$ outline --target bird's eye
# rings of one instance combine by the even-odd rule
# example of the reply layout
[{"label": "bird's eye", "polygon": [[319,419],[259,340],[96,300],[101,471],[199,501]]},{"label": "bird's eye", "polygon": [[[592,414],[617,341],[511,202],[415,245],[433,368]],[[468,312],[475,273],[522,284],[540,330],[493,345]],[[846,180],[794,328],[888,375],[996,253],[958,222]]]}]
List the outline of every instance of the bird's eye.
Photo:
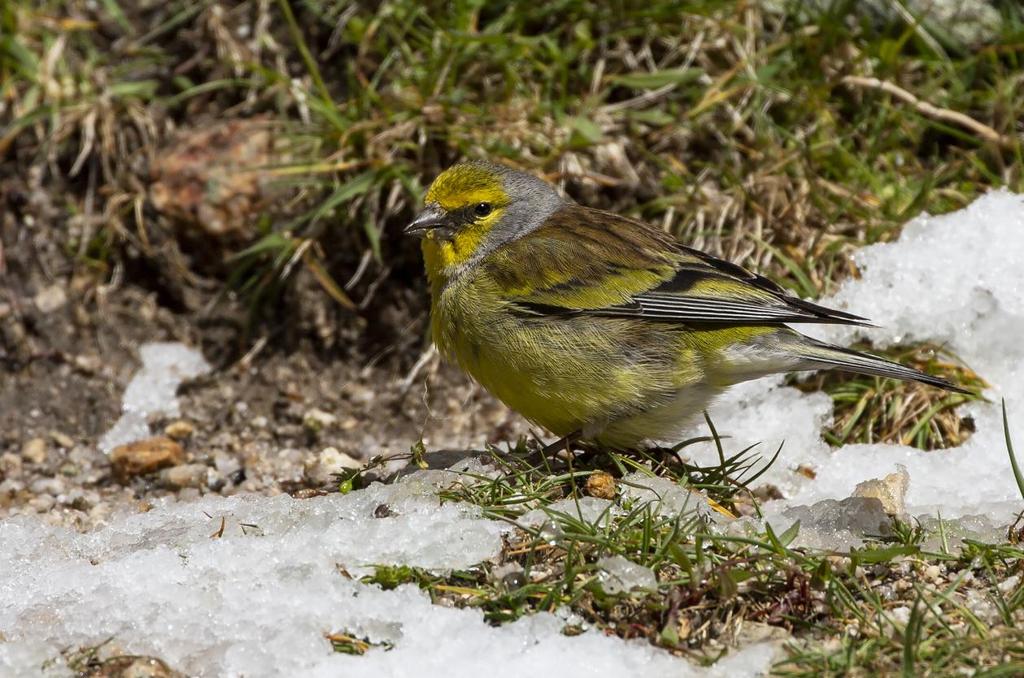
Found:
[{"label": "bird's eye", "polygon": [[492,211],[492,206],[490,203],[482,202],[475,205],[473,209],[474,215],[481,218],[488,216]]}]

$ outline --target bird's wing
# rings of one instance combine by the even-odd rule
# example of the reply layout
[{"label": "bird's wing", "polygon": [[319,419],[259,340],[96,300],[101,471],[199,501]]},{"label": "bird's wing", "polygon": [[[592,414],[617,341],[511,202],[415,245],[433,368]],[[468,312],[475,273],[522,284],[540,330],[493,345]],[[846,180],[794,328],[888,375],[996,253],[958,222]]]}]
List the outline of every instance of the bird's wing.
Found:
[{"label": "bird's wing", "polygon": [[549,315],[583,314],[644,319],[663,322],[735,325],[792,323],[866,324],[863,318],[798,299],[774,283],[739,266],[676,243],[669,235],[640,222],[607,212],[572,205],[553,214],[542,227],[493,251],[482,264],[503,298],[524,314]]}]

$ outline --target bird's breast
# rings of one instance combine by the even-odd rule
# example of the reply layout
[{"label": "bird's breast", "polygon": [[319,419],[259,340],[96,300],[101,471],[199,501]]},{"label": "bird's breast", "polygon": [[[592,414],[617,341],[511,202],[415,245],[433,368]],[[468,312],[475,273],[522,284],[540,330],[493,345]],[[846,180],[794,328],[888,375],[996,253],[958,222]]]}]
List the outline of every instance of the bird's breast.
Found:
[{"label": "bird's breast", "polygon": [[440,352],[457,363],[495,396],[520,413],[557,434],[565,434],[596,422],[608,421],[670,396],[678,386],[677,354],[671,345],[671,336],[662,336],[646,327],[641,333],[636,323],[613,318],[549,317],[526,314],[514,307],[485,275],[469,275],[448,281],[432,299],[432,334]]}]

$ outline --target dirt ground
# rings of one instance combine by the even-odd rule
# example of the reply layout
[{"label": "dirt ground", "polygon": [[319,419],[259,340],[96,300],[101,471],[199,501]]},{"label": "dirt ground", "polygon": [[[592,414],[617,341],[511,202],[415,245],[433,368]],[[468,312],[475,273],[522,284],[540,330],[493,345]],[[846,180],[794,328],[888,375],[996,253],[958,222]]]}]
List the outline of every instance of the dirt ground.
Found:
[{"label": "dirt ground", "polygon": [[[135,510],[158,498],[174,494],[185,498],[204,493],[260,492],[270,494],[332,487],[332,473],[377,455],[405,453],[421,438],[431,451],[514,439],[530,430],[524,422],[426,349],[424,310],[419,308],[401,342],[368,342],[357,346],[325,348],[310,341],[253,339],[240,347],[238,309],[219,309],[213,293],[199,288],[191,290],[201,301],[196,312],[170,302],[154,275],[135,275],[119,284],[98,284],[96,278],[72,263],[59,224],[45,223],[47,209],[12,196],[24,195],[5,183],[8,206],[0,232],[0,422],[0,518],[27,512],[44,514],[47,520],[89,528],[120,508]],[[139,367],[138,346],[152,341],[179,341],[201,349],[216,370],[180,388],[181,419],[150,421],[155,435],[168,428],[184,447],[189,474],[150,474],[119,480],[96,443],[120,416],[122,392]],[[308,308],[324,303],[323,291],[310,286]]]}]

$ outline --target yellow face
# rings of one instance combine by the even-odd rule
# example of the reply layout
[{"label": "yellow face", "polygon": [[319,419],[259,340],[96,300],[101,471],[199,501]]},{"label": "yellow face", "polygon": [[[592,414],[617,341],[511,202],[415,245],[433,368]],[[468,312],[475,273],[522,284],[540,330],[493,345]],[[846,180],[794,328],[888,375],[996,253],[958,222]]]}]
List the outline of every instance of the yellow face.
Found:
[{"label": "yellow face", "polygon": [[498,174],[482,165],[467,163],[454,166],[438,176],[428,190],[425,199],[427,210],[423,213],[432,215],[429,228],[423,228],[424,238],[423,246],[428,272],[442,272],[453,269],[469,260],[487,235],[502,218],[511,200]]}]

